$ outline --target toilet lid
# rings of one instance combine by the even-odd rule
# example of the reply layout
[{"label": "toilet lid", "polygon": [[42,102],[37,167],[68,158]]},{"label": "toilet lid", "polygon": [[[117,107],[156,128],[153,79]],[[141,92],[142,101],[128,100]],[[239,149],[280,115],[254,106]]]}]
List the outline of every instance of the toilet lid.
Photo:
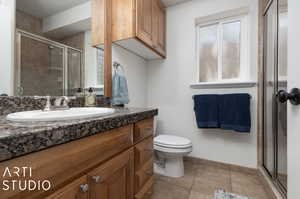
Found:
[{"label": "toilet lid", "polygon": [[154,138],[154,144],[157,145],[164,147],[175,148],[187,148],[192,146],[192,144],[190,140],[189,139],[177,136],[169,135],[160,135]]}]

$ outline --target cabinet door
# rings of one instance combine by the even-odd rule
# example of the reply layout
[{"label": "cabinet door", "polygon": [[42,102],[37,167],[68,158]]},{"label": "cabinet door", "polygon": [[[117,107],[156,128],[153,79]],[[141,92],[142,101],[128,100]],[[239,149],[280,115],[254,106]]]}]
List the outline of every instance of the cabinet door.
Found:
[{"label": "cabinet door", "polygon": [[164,56],[165,56],[165,44],[166,22],[165,24],[166,16],[165,9],[160,0],[153,0],[153,5],[152,9],[153,15],[152,27],[153,33],[153,48],[160,54]]},{"label": "cabinet door", "polygon": [[158,16],[159,16],[158,25],[158,49],[157,49],[161,54],[165,56],[166,54],[166,13],[165,9],[161,3],[160,0],[157,0],[159,5]]},{"label": "cabinet door", "polygon": [[140,191],[140,192],[135,195],[135,199],[148,199],[152,198],[153,192],[154,176],[152,176],[143,187]]},{"label": "cabinet door", "polygon": [[133,149],[129,149],[131,150],[126,151],[112,159],[103,164],[88,174],[89,183],[90,187],[90,199],[133,199],[133,186],[134,170],[133,163],[134,165],[133,158]]},{"label": "cabinet door", "polygon": [[135,171],[137,171],[149,160],[153,157],[153,151],[154,153],[153,146],[153,138],[152,136],[146,139],[134,146],[134,160],[135,164],[134,167]]},{"label": "cabinet door", "polygon": [[148,119],[144,120],[143,120],[139,122],[135,123],[134,127],[134,131],[133,138],[134,143],[140,142],[142,140],[148,137],[153,135],[154,133],[153,118]]},{"label": "cabinet door", "polygon": [[87,183],[87,177],[85,176],[81,178],[76,180],[70,184],[59,190],[53,194],[46,198],[47,199],[88,199],[88,191],[89,187]]},{"label": "cabinet door", "polygon": [[145,43],[150,46],[152,46],[152,1],[154,0],[138,0],[136,1],[137,13],[137,37]]},{"label": "cabinet door", "polygon": [[91,25],[91,29],[92,35],[91,33],[92,39],[92,45],[95,46],[103,45],[104,43],[104,31],[103,31],[105,27],[104,21],[105,17],[105,4],[104,0],[92,0],[92,12]]}]

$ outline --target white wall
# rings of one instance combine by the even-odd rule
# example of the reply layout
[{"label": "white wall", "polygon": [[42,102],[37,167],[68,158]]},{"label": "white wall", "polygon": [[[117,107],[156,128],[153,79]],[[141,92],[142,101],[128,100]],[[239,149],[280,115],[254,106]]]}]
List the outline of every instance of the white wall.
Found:
[{"label": "white wall", "polygon": [[13,95],[13,83],[14,49],[14,43],[15,21],[15,0],[0,0],[0,14],[1,12],[0,21],[0,28],[1,32],[0,37],[0,94],[5,93],[9,95]]},{"label": "white wall", "polygon": [[125,71],[125,76],[127,77],[129,92],[130,104],[129,102],[128,106],[135,107],[146,107],[147,105],[147,63],[145,60],[138,56],[128,51],[123,48],[116,45],[113,45],[112,56],[112,60],[115,61],[119,62],[123,67]]},{"label": "white wall", "polygon": [[[130,104],[129,102],[128,106],[143,107],[147,106],[147,62],[140,57],[116,45],[113,45],[112,52],[112,61],[116,61],[123,65],[124,71],[127,78],[129,91]],[[86,30],[85,35],[85,63],[86,87],[91,87],[89,86],[96,87],[96,63],[97,65],[96,58],[96,49],[91,46],[91,32]]]},{"label": "white wall", "polygon": [[[190,85],[194,80],[195,75],[197,71],[195,55],[195,19],[199,17],[221,12],[232,9],[248,6],[250,10],[251,47],[250,52],[251,79],[256,80],[257,66],[257,21],[258,5],[257,0],[193,0],[193,1],[171,7],[167,9],[167,59],[148,62],[148,106],[153,106],[159,108],[158,125],[158,129],[159,133],[168,133],[183,136],[192,140],[193,144],[193,151],[190,155],[195,157],[255,168],[257,164],[256,101],[257,88],[231,89],[219,89],[203,90],[191,89]],[[237,92],[249,92],[252,96],[252,102],[251,106],[252,114],[252,129],[250,134],[246,134],[217,130],[210,130],[198,129],[196,126],[192,97],[194,94],[209,93],[234,93]]]}]

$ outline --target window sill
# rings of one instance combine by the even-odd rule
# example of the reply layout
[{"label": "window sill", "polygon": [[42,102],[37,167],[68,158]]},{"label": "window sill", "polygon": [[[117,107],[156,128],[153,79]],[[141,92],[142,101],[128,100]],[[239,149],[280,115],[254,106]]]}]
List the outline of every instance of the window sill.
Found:
[{"label": "window sill", "polygon": [[196,83],[190,84],[190,87],[193,89],[205,89],[222,88],[249,88],[254,87],[258,84],[257,83],[256,81],[238,81],[236,82],[210,82]]}]

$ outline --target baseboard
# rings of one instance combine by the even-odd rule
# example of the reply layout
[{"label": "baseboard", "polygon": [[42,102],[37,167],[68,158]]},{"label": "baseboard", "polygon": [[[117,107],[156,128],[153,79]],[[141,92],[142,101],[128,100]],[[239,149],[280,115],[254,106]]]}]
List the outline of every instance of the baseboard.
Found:
[{"label": "baseboard", "polygon": [[220,167],[230,168],[230,170],[235,171],[251,174],[257,174],[258,172],[258,170],[254,168],[245,167],[237,165],[231,164],[220,162],[204,159],[188,156],[183,158],[186,161],[190,161],[196,163],[208,165],[212,165]]},{"label": "baseboard", "polygon": [[199,158],[188,156],[186,157],[184,157],[184,161],[189,161],[194,163],[201,164],[216,166],[226,168],[230,168],[231,171],[236,171],[258,176],[261,182],[265,189],[268,193],[273,199],[285,199],[282,195],[277,189],[269,178],[265,172],[262,168],[257,168],[259,169],[245,167],[237,165],[220,162],[209,160]]}]

